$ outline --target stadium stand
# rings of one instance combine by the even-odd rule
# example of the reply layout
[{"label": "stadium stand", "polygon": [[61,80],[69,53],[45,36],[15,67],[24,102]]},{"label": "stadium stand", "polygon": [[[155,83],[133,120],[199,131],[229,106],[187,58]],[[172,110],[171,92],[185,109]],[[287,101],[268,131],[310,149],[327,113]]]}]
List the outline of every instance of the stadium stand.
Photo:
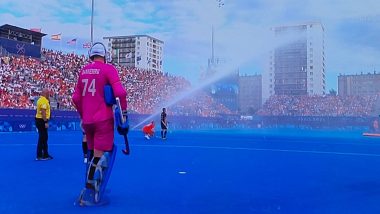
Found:
[{"label": "stadium stand", "polygon": [[265,116],[370,116],[374,109],[379,96],[338,96],[328,95],[322,96],[318,95],[310,96],[300,96],[280,95],[276,95],[270,97],[264,104],[262,108],[257,113],[258,115]]},{"label": "stadium stand", "polygon": [[[80,68],[84,65],[87,60],[86,56],[43,49],[42,53],[41,60],[24,56],[14,56],[10,55],[2,56],[0,62],[0,99],[2,108],[24,108],[29,109],[34,107],[33,103],[42,85],[49,87],[53,90],[54,94],[52,101],[52,106],[56,108],[67,110],[74,110],[71,102],[71,98]],[[165,73],[151,71],[135,68],[118,67],[122,81],[128,91],[128,95],[129,110],[134,113],[145,114],[150,114],[159,109],[168,101],[172,99],[181,91],[188,90],[191,86],[189,82],[183,78]],[[203,92],[199,92],[197,95],[174,106],[169,113],[178,115],[187,114],[198,116],[215,116],[219,114],[228,114],[232,113],[226,107],[213,101],[212,98]]]}]

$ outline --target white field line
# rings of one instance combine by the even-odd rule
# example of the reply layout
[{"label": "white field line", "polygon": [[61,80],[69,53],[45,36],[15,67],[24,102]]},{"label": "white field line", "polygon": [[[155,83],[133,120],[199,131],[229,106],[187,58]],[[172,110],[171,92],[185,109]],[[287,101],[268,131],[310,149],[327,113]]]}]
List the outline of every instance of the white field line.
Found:
[{"label": "white field line", "polygon": [[[380,154],[357,153],[343,152],[318,151],[314,150],[304,150],[282,149],[272,149],[260,148],[238,147],[213,146],[197,146],[177,145],[131,145],[131,147],[140,147],[163,148],[179,148],[183,149],[187,148],[194,149],[208,149],[229,150],[252,151],[274,152],[295,153],[300,153],[319,154],[332,155],[353,156],[361,156],[376,157],[380,157]],[[0,147],[25,146],[31,146],[35,147],[37,145],[33,144],[21,144],[17,143],[13,144],[6,144],[0,143]],[[57,144],[50,143],[49,146],[80,146],[80,144],[79,143],[75,144],[69,143],[61,144],[63,143]],[[118,145],[121,146],[123,145]]]}]

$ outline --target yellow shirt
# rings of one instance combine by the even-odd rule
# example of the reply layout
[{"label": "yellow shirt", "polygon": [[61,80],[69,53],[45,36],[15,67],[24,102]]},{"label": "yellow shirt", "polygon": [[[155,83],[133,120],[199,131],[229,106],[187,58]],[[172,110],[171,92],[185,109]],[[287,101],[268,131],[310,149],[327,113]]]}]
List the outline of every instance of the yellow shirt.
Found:
[{"label": "yellow shirt", "polygon": [[42,120],[43,116],[42,118],[42,113],[41,109],[45,109],[46,111],[46,119],[50,119],[50,105],[48,99],[43,96],[40,96],[40,97],[37,102],[37,109],[36,118],[41,118]]}]

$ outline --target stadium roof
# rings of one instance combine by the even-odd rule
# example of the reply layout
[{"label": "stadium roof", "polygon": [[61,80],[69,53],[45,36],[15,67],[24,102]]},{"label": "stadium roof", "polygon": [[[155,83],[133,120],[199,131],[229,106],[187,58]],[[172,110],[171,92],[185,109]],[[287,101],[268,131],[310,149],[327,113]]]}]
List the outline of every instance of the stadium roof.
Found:
[{"label": "stadium roof", "polygon": [[19,32],[26,34],[31,34],[32,36],[41,37],[42,37],[48,34],[46,34],[39,32],[34,31],[22,28],[7,24],[3,24],[5,25],[0,26],[0,29],[5,30],[11,30]]}]

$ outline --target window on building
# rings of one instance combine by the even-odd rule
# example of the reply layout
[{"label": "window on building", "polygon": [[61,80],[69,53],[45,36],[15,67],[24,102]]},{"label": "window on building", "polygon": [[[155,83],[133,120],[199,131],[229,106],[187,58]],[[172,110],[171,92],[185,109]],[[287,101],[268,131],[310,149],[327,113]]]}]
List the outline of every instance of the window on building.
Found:
[{"label": "window on building", "polygon": [[313,69],[313,66],[310,66],[310,69]]}]

